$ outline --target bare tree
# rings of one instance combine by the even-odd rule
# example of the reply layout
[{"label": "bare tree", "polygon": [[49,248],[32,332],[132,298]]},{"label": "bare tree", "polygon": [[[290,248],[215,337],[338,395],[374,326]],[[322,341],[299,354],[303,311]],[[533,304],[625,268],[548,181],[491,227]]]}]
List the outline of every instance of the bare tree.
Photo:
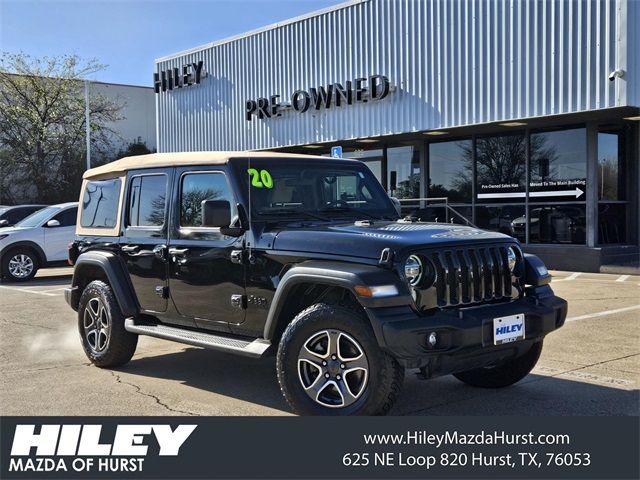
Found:
[{"label": "bare tree", "polygon": [[[85,104],[83,79],[105,68],[95,60],[83,61],[77,56],[69,55],[54,57],[34,58],[22,53],[17,54],[3,53],[0,57],[0,171],[4,173],[0,178],[0,201],[10,201],[15,192],[22,190],[28,191],[21,197],[34,201],[50,203],[77,199],[85,158]],[[92,92],[89,103],[92,153],[107,155],[111,148],[112,139],[117,138],[116,132],[110,128],[110,124],[121,119],[120,112],[123,105],[117,101]]]}]

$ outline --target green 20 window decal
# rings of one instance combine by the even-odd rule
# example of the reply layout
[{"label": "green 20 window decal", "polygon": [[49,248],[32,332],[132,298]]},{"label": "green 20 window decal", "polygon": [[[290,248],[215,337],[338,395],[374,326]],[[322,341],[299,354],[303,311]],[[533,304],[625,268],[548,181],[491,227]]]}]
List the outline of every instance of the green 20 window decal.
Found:
[{"label": "green 20 window decal", "polygon": [[251,185],[257,188],[273,188],[273,180],[271,175],[268,170],[264,169],[259,171],[254,168],[248,168],[248,173],[251,177]]}]

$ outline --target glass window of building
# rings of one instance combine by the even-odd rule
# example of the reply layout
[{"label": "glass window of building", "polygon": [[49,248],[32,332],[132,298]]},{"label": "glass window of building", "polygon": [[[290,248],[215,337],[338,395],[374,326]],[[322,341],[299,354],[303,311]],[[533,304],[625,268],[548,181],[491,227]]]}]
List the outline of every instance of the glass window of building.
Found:
[{"label": "glass window of building", "polygon": [[529,213],[529,243],[552,243],[575,244],[584,244],[586,239],[586,225],[585,204],[567,204],[558,206],[546,205],[530,206]]},{"label": "glass window of building", "polygon": [[627,215],[626,186],[627,177],[625,165],[625,138],[622,131],[599,131],[598,136],[598,244],[618,244],[627,242]]},{"label": "glass window of building", "polygon": [[472,192],[473,170],[472,166],[473,156],[473,144],[471,140],[453,141],[430,143],[429,150],[428,196],[432,198],[436,197],[446,197],[450,203],[472,203]]},{"label": "glass window of building", "polygon": [[420,178],[421,174],[420,170],[419,153],[417,149],[412,146],[402,146],[402,147],[387,148],[387,188],[389,195],[401,199],[420,198]]},{"label": "glass window of building", "polygon": [[521,198],[524,204],[525,188],[525,175],[526,143],[524,134],[512,134],[488,137],[478,137],[476,144],[476,167],[477,171],[476,188],[476,194],[478,202],[485,203],[512,203]]},{"label": "glass window of building", "polygon": [[360,160],[366,164],[386,190],[386,186],[383,181],[382,166],[384,155],[383,149],[377,149],[367,150],[360,149],[349,152],[343,152],[343,158],[348,158]]},{"label": "glass window of building", "polygon": [[529,198],[531,202],[539,201],[554,202],[585,200],[586,182],[586,175],[587,145],[585,128],[578,128],[566,130],[532,133],[530,139],[530,177]]},{"label": "glass window of building", "polygon": [[622,150],[621,146],[622,136],[617,132],[600,132],[598,135],[598,173],[599,177],[598,186],[598,196],[599,200],[625,200],[625,193],[624,182],[625,176]]},{"label": "glass window of building", "polygon": [[476,207],[476,219],[475,224],[480,228],[500,232],[514,237],[523,242],[525,241],[526,231],[526,222],[525,209],[524,205],[501,205],[497,206],[482,206]]},{"label": "glass window of building", "polygon": [[601,244],[620,244],[626,242],[626,204],[622,203],[600,203],[598,210],[598,242]]}]

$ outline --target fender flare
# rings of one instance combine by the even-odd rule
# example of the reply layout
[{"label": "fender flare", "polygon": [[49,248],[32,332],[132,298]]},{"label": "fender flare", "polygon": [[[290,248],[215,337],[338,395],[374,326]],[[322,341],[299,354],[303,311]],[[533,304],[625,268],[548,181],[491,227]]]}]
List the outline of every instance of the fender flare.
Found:
[{"label": "fender flare", "polygon": [[40,266],[46,266],[47,262],[46,256],[44,251],[41,246],[36,243],[32,241],[26,240],[22,240],[8,245],[0,251],[0,259],[4,257],[7,252],[15,248],[22,247],[26,247],[31,249],[35,251],[39,258],[38,259],[40,262]]},{"label": "fender flare", "polygon": [[[350,291],[365,309],[369,308],[392,307],[411,304],[413,301],[407,285],[401,278],[392,271],[377,266],[333,261],[315,261],[311,260],[294,266],[285,273],[279,282],[268,313],[263,335],[265,339],[272,340],[279,322],[279,318],[292,288],[302,283],[312,283],[342,287]],[[357,294],[354,288],[359,285],[371,287],[375,286],[392,285],[396,287],[398,294],[377,298],[363,297]],[[372,326],[377,337],[379,333],[375,325]]]},{"label": "fender flare", "polygon": [[76,261],[73,276],[71,289],[73,293],[70,302],[73,309],[77,310],[80,297],[82,293],[79,287],[84,284],[89,283],[84,281],[83,273],[88,268],[97,268],[103,271],[114,293],[115,297],[124,316],[129,317],[136,316],[139,311],[138,303],[126,269],[121,259],[115,253],[107,252],[90,251],[81,254]]}]

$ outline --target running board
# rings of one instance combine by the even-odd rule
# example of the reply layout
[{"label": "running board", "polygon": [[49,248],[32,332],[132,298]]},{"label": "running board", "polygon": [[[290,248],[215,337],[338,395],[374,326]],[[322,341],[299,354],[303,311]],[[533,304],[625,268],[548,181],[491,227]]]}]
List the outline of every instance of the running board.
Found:
[{"label": "running board", "polygon": [[263,356],[272,344],[268,340],[262,339],[247,340],[239,338],[219,335],[210,333],[188,330],[161,324],[136,324],[133,318],[126,318],[124,325],[126,330],[132,333],[164,339],[199,347],[238,354],[251,357],[258,358]]}]

